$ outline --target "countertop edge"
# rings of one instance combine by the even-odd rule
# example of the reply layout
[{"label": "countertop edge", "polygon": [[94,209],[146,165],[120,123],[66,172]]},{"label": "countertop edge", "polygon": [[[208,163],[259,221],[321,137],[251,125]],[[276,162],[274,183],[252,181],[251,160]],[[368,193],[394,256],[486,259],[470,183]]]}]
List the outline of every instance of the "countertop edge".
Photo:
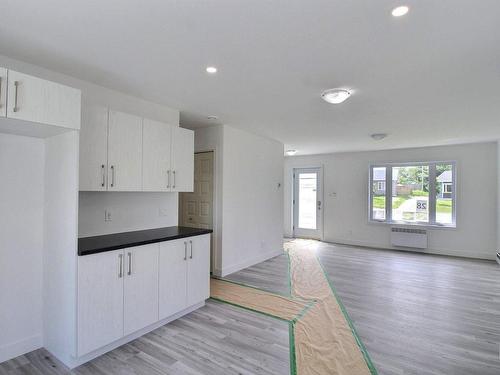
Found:
[{"label": "countertop edge", "polygon": [[133,247],[156,243],[169,241],[183,238],[194,237],[209,234],[214,232],[210,229],[200,229],[198,232],[194,233],[179,234],[171,236],[157,238],[139,241],[130,242],[125,244],[120,244],[96,249],[86,250],[82,251],[78,250],[78,256],[84,256],[107,252],[117,250]]}]

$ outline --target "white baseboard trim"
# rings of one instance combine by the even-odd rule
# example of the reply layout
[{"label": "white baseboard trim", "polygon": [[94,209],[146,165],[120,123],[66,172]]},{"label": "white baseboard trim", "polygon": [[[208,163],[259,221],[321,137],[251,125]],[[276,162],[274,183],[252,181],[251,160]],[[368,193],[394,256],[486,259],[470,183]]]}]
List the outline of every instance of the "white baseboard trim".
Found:
[{"label": "white baseboard trim", "polygon": [[379,244],[375,244],[365,241],[352,240],[342,239],[325,239],[324,243],[325,242],[341,245],[359,246],[364,247],[386,250],[394,250],[419,253],[450,256],[457,257],[477,259],[488,260],[495,260],[494,250],[491,255],[482,252],[480,253],[472,254],[450,250],[442,249],[417,249],[401,247],[395,247],[388,245]]},{"label": "white baseboard trim", "polygon": [[36,335],[19,341],[5,345],[0,347],[0,363],[11,359],[42,347],[43,341],[41,335]]},{"label": "white baseboard trim", "polygon": [[138,338],[160,327],[185,315],[204,306],[206,301],[202,301],[183,310],[167,318],[161,320],[151,325],[118,340],[83,356],[77,358],[73,357],[65,359],[63,358],[57,358],[71,369],[81,365],[114,349]]},{"label": "white baseboard trim", "polygon": [[[220,275],[216,274],[217,276],[224,277],[230,274],[262,262],[279,255],[283,254],[283,249],[273,250],[273,251],[261,254],[238,263],[227,267],[223,267],[220,271]],[[215,274],[215,269],[214,272]]]}]

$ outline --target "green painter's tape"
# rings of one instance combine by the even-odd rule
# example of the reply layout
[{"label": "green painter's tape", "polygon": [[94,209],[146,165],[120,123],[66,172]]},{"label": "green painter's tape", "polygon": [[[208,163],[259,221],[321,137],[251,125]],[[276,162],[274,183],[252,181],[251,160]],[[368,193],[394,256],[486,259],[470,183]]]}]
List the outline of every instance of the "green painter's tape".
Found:
[{"label": "green painter's tape", "polygon": [[278,316],[273,315],[268,313],[257,310],[241,305],[225,300],[215,297],[210,297],[210,299],[220,302],[224,303],[237,307],[253,312],[273,318],[289,323],[291,322],[291,321]]},{"label": "green painter's tape", "polygon": [[289,293],[292,298],[292,289],[291,272],[291,264],[290,255],[288,251],[285,251],[288,261],[287,273],[289,292]]},{"label": "green painter's tape", "polygon": [[338,296],[332,282],[328,276],[324,268],[322,263],[316,254],[316,258],[329,285],[333,295],[335,298],[344,316],[350,327],[352,333],[362,353],[366,363],[372,375],[379,375],[368,353],[366,348],[360,338],[351,319],[348,314],[341,300]]},{"label": "green painter's tape", "polygon": [[217,280],[234,284],[246,287],[264,292],[271,294],[277,295],[291,299],[292,296],[287,294],[273,291],[266,290],[255,286],[246,284],[239,282],[223,278],[215,276],[212,275],[211,278]]},{"label": "green painter's tape", "polygon": [[290,322],[289,325],[289,340],[290,362],[290,371],[291,375],[297,375],[296,357],[295,342],[295,336],[294,331],[295,327],[294,322]]},{"label": "green painter's tape", "polygon": [[315,305],[317,301],[315,300],[311,300],[306,307],[304,307],[303,311],[302,309],[292,321],[294,323],[300,320],[309,310],[309,309]]}]

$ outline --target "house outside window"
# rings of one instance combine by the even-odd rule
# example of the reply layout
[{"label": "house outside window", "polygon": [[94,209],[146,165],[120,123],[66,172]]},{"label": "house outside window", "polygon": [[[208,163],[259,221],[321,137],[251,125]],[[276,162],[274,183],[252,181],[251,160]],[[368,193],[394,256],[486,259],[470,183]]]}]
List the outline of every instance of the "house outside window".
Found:
[{"label": "house outside window", "polygon": [[[370,166],[369,218],[371,221],[392,224],[441,226],[456,227],[456,201],[455,197],[456,175],[455,162],[417,162],[413,163],[376,165]],[[387,187],[386,181],[391,181],[390,191]]]}]

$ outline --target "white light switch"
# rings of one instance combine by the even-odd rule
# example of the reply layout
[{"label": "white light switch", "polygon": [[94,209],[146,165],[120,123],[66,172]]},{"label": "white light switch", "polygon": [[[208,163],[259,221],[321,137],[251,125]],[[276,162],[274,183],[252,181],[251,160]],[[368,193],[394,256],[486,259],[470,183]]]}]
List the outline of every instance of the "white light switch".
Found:
[{"label": "white light switch", "polygon": [[112,214],[110,210],[105,210],[105,221],[112,221]]}]

